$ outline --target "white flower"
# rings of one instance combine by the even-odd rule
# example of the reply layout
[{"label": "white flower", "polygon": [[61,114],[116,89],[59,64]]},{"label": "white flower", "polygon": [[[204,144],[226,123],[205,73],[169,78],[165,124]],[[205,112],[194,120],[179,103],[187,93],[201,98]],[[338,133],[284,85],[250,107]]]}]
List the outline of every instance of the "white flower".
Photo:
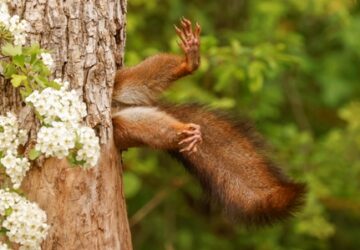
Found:
[{"label": "white flower", "polygon": [[46,215],[44,211],[39,208],[37,204],[29,201],[15,193],[4,190],[0,190],[0,215],[4,217],[4,220],[1,226],[7,229],[6,235],[10,241],[23,245],[19,249],[40,249],[40,244],[46,237],[49,227],[46,223]]},{"label": "white flower", "polygon": [[37,137],[37,143],[35,147],[36,150],[42,153],[47,157],[56,157],[60,159],[68,156],[70,152],[75,152],[76,161],[81,162],[81,165],[87,168],[95,166],[99,160],[100,154],[99,138],[96,135],[93,129],[74,123],[73,124],[61,122],[53,122],[48,126],[44,126],[40,128]]},{"label": "white flower", "polygon": [[16,157],[11,154],[8,153],[7,155],[0,160],[1,164],[5,166],[5,168],[11,168],[15,167],[16,163]]},{"label": "white flower", "polygon": [[8,9],[7,2],[11,2],[7,0],[1,0],[0,3],[0,21],[12,34],[14,38],[14,44],[17,45],[24,45],[26,41],[26,32],[30,30],[30,26],[28,22],[24,20],[20,20],[19,16],[18,15],[10,16]]},{"label": "white flower", "polygon": [[41,56],[42,60],[46,66],[48,66],[49,69],[52,69],[54,65],[54,62],[52,57],[50,53],[41,53]]},{"label": "white flower", "polygon": [[84,126],[79,128],[78,128],[76,132],[77,134],[79,144],[82,145],[80,149],[78,149],[76,156],[76,160],[79,161],[84,161],[83,167],[92,167],[96,165],[98,161],[100,156],[100,152],[99,139],[96,135],[94,131],[94,130],[89,127]]},{"label": "white flower", "polygon": [[65,157],[69,154],[69,150],[75,147],[75,142],[76,138],[75,133],[73,129],[62,122],[52,122],[51,127],[41,127],[38,133],[37,138],[37,144],[35,145],[35,149],[40,152],[45,154],[46,157],[56,157],[60,159]]},{"label": "white flower", "polygon": [[13,34],[14,38],[14,44],[17,45],[24,45],[26,41],[26,35],[27,37],[26,31],[29,31],[29,28],[30,26],[27,21],[23,20],[20,21],[20,20],[19,16],[15,15],[11,17],[10,18],[7,23],[4,23],[5,25],[12,34]]},{"label": "white flower", "polygon": [[61,90],[64,91],[68,90],[70,86],[70,83],[67,81],[63,81],[62,79],[56,78],[58,79],[54,79],[55,82],[61,86]]},{"label": "white flower", "polygon": [[2,0],[1,2],[0,0],[0,22],[4,24],[7,27],[9,23],[10,17],[8,10],[8,7],[6,3],[7,1]]},{"label": "white flower", "polygon": [[54,121],[60,121],[72,124],[81,122],[83,118],[87,115],[85,103],[81,100],[79,95],[77,94],[75,90],[67,91],[65,87],[68,85],[65,81],[62,89],[58,90],[51,88],[46,88],[41,92],[35,91],[24,100],[28,103],[31,103],[39,114],[44,118],[44,123],[49,124]]},{"label": "white flower", "polygon": [[27,158],[19,158],[10,153],[7,153],[5,157],[4,157],[0,160],[1,164],[5,167],[5,171],[6,173],[10,178],[14,188],[17,189],[20,187],[22,181],[26,174],[26,173],[30,168],[30,164]]},{"label": "white flower", "polygon": [[10,250],[10,249],[5,243],[1,243],[0,241],[0,250]]},{"label": "white flower", "polygon": [[19,250],[41,250],[41,246],[39,245],[37,246],[21,246],[20,245]]},{"label": "white flower", "polygon": [[4,153],[11,152],[15,154],[16,154],[17,149],[20,144],[23,145],[25,144],[27,140],[27,136],[26,131],[22,130],[19,129],[19,125],[17,119],[15,115],[9,112],[8,112],[6,116],[0,116],[0,150]]}]

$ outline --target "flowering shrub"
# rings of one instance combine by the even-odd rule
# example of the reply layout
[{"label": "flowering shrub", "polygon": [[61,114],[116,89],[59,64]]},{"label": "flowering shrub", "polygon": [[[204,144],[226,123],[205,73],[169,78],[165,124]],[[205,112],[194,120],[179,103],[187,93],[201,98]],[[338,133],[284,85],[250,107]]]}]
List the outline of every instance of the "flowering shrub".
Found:
[{"label": "flowering shrub", "polygon": [[0,250],[10,250],[6,244],[0,243]]},{"label": "flowering shrub", "polygon": [[5,153],[9,153],[16,154],[19,144],[23,145],[26,143],[27,139],[27,135],[25,130],[23,130],[19,129],[19,126],[17,121],[16,116],[10,113],[7,113],[7,116],[1,116],[0,119],[0,152]]},{"label": "flowering shrub", "polygon": [[6,233],[6,235],[11,241],[22,245],[22,249],[40,249],[40,243],[45,238],[49,227],[46,223],[46,215],[44,211],[40,209],[36,203],[30,202],[16,193],[5,190],[0,190],[0,216],[5,217],[1,225]]},{"label": "flowering shrub", "polygon": [[24,177],[31,166],[31,162],[41,155],[48,157],[66,158],[73,165],[77,165],[87,168],[97,165],[100,152],[99,140],[92,128],[85,126],[83,120],[87,116],[86,106],[77,92],[69,89],[69,82],[60,79],[50,80],[54,63],[51,54],[34,44],[29,47],[24,46],[26,39],[26,32],[31,26],[24,20],[20,20],[19,16],[9,14],[7,4],[8,0],[0,0],[0,44],[1,54],[5,60],[1,62],[2,69],[0,73],[5,79],[9,79],[14,88],[18,88],[25,103],[33,107],[41,126],[37,134],[36,142],[31,150],[27,150],[28,154],[24,155],[18,146],[26,144],[28,139],[26,130],[20,129],[16,116],[9,112],[4,116],[0,116],[0,241],[5,236],[8,244],[0,243],[0,250],[6,250],[11,249],[11,242],[19,244],[21,250],[29,249],[33,250],[41,249],[40,244],[45,239],[49,227],[46,223],[46,214],[38,205],[27,200],[18,194],[18,190]]},{"label": "flowering shrub", "polygon": [[[36,111],[43,119],[40,120],[43,124],[48,125],[55,121],[60,121],[72,126],[81,122],[83,118],[87,115],[86,109],[86,105],[81,101],[79,96],[75,90],[68,91],[65,86],[58,90],[49,87],[40,92],[36,90],[24,100],[30,104],[34,107]],[[62,83],[58,80],[54,80],[60,84]]]},{"label": "flowering shrub", "polygon": [[3,166],[5,167],[6,171],[6,173],[10,178],[14,188],[17,189],[20,187],[22,181],[30,167],[30,164],[27,158],[22,157],[18,157],[8,152],[0,161]]},{"label": "flowering shrub", "polygon": [[15,116],[11,113],[7,113],[7,116],[0,116],[0,166],[4,166],[2,167],[5,168],[5,172],[10,178],[14,188],[19,188],[22,180],[30,167],[30,163],[26,158],[17,156],[17,153],[19,145],[24,145],[27,140],[27,136],[25,131],[20,129],[17,121]]},{"label": "flowering shrub", "polygon": [[[10,1],[8,0],[0,0],[0,25],[3,31],[7,30],[8,35],[6,37],[7,42],[12,40],[15,45],[24,45],[26,41],[26,35],[25,31],[29,30],[29,24],[24,20],[20,20],[19,16],[16,15],[12,16],[9,14],[7,5],[6,3]],[[3,35],[2,38],[4,37]]]}]

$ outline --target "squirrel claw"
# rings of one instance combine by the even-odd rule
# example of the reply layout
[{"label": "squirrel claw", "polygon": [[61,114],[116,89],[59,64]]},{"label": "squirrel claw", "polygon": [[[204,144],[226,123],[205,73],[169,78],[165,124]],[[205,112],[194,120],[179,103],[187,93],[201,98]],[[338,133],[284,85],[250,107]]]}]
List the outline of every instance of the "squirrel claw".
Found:
[{"label": "squirrel claw", "polygon": [[185,54],[186,70],[190,73],[197,69],[199,67],[200,61],[199,49],[200,47],[200,39],[201,27],[197,22],[193,28],[192,22],[184,17],[180,19],[180,23],[179,27],[174,25],[175,30],[180,40],[178,43],[180,48],[182,49]]},{"label": "squirrel claw", "polygon": [[178,26],[174,25],[175,30],[181,41],[184,48],[181,48],[186,52],[188,51],[185,49],[190,49],[191,47],[195,45],[196,49],[199,45],[199,40],[201,29],[200,24],[196,23],[193,31],[192,23],[187,19],[183,18],[181,19],[180,20],[180,29]]},{"label": "squirrel claw", "polygon": [[180,145],[186,143],[193,142],[193,141],[197,142],[201,142],[202,141],[201,134],[194,134],[194,135],[185,139],[181,140],[178,144]]},{"label": "squirrel claw", "polygon": [[190,154],[197,152],[197,145],[202,142],[202,137],[200,127],[199,125],[190,123],[191,124],[187,124],[187,128],[179,133],[187,136],[186,137],[186,138],[182,140],[178,143],[179,145],[186,144],[187,144],[187,146],[181,149],[180,152],[187,152]]}]

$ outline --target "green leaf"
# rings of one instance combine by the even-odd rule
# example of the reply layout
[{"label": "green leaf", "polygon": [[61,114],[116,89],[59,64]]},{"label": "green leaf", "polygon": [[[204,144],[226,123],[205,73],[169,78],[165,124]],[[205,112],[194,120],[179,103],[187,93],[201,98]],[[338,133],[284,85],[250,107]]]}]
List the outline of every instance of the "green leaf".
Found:
[{"label": "green leaf", "polygon": [[10,79],[12,75],[17,73],[18,71],[15,66],[14,64],[10,63],[3,62],[2,65],[4,70],[3,75],[6,77],[4,78]]},{"label": "green leaf", "polygon": [[224,90],[231,82],[230,78],[234,75],[234,71],[236,70],[235,66],[230,66],[228,67],[223,69],[222,73],[219,76],[219,78],[215,86],[215,90],[218,91]]},{"label": "green leaf", "polygon": [[10,214],[14,211],[13,210],[10,206],[10,208],[7,208],[5,211],[5,215],[6,217],[10,215],[12,215]]},{"label": "green leaf", "polygon": [[49,83],[48,85],[48,79],[45,77],[39,76],[35,76],[34,78],[37,83],[43,88],[44,88],[48,87]]},{"label": "green leaf", "polygon": [[15,65],[21,67],[22,69],[25,65],[25,56],[23,55],[17,55],[13,57],[13,60],[12,60]]},{"label": "green leaf", "polygon": [[76,161],[75,154],[74,153],[70,153],[67,157],[68,162],[73,166],[76,165]]},{"label": "green leaf", "polygon": [[124,189],[126,198],[130,198],[135,196],[139,191],[141,187],[141,182],[138,176],[133,173],[129,172],[125,172],[123,177],[124,185]]},{"label": "green leaf", "polygon": [[14,39],[13,35],[3,23],[0,23],[0,39],[1,41],[11,43],[13,40]]},{"label": "green leaf", "polygon": [[81,166],[85,166],[83,165],[87,162],[84,160],[80,160],[82,161],[76,161],[76,165]]},{"label": "green leaf", "polygon": [[38,120],[42,123],[44,122],[44,118],[38,113],[40,112],[35,111],[35,115]]},{"label": "green leaf", "polygon": [[16,88],[20,86],[23,81],[27,80],[27,77],[24,75],[18,75],[14,74],[10,77],[12,77],[11,82],[13,86],[14,87]]},{"label": "green leaf", "polygon": [[42,153],[34,149],[31,149],[29,153],[29,158],[30,160],[34,160],[38,158],[41,154]]},{"label": "green leaf", "polygon": [[212,102],[211,107],[213,107],[219,109],[219,108],[222,109],[229,109],[234,107],[236,103],[234,99],[230,98],[222,98]]},{"label": "green leaf", "polygon": [[24,48],[24,54],[27,55],[36,55],[41,53],[42,52],[39,44],[37,43],[32,44],[30,47],[28,47]]},{"label": "green leaf", "polygon": [[72,166],[73,167],[78,166],[82,166],[84,165],[86,161],[82,160],[80,161],[76,160],[76,154],[77,153],[73,152],[71,153],[67,156],[68,163],[69,162]]},{"label": "green leaf", "polygon": [[45,67],[41,60],[35,60],[31,65],[32,72],[33,71],[38,73],[41,72],[43,67]]},{"label": "green leaf", "polygon": [[259,91],[261,90],[263,86],[263,81],[264,83],[262,75],[257,75],[257,76],[251,79],[249,85],[249,87],[250,91],[254,93]]},{"label": "green leaf", "polygon": [[255,61],[251,62],[248,69],[248,73],[250,78],[256,78],[260,75],[261,75],[265,67],[264,63],[263,63],[259,61]]},{"label": "green leaf", "polygon": [[61,85],[54,81],[49,81],[47,85],[47,86],[57,90],[60,90],[61,86]]},{"label": "green leaf", "polygon": [[25,89],[20,89],[20,93],[23,100],[27,97],[33,92],[31,91],[29,91]]},{"label": "green leaf", "polygon": [[43,62],[42,60],[35,60],[35,61],[31,66],[31,70],[34,72],[38,73],[38,75],[43,77],[48,76],[52,73],[51,72]]},{"label": "green leaf", "polygon": [[1,227],[0,230],[0,236],[2,236],[6,235],[6,234],[9,230],[3,227]]},{"label": "green leaf", "polygon": [[4,56],[10,56],[12,57],[17,55],[21,55],[22,53],[22,47],[20,46],[15,46],[9,43],[8,43],[3,46],[2,45],[1,51]]},{"label": "green leaf", "polygon": [[4,132],[4,129],[1,125],[0,128],[0,133]]},{"label": "green leaf", "polygon": [[77,149],[81,149],[83,146],[83,144],[77,141],[75,144],[75,148]]},{"label": "green leaf", "polygon": [[253,92],[257,92],[262,89],[263,85],[263,75],[262,73],[265,69],[265,64],[259,61],[255,61],[250,64],[248,70],[248,74],[250,79],[249,90]]}]

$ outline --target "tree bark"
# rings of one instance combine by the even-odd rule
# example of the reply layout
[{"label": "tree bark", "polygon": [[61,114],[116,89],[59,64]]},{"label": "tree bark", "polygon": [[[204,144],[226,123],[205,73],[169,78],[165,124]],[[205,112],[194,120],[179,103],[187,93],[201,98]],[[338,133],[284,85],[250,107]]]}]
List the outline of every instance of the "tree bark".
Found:
[{"label": "tree bark", "polygon": [[[121,179],[121,164],[113,141],[111,115],[111,98],[113,82],[116,69],[122,65],[125,40],[125,26],[126,0],[15,0],[10,3],[11,10],[29,22],[32,28],[29,38],[29,42],[37,42],[52,53],[56,65],[54,77],[70,81],[71,87],[81,93],[87,105],[88,111],[87,124],[96,129],[101,141],[101,158],[97,167],[89,170],[85,170],[78,168],[70,168],[65,160],[50,159],[45,161],[41,167],[33,167],[29,172],[23,183],[22,187],[29,199],[36,202],[46,211],[50,228],[47,238],[42,245],[42,249],[87,250],[105,249],[124,250],[132,249],[131,240]],[[38,125],[30,108],[22,106],[18,93],[7,83],[0,83],[0,113],[10,110],[20,115],[22,126],[28,130],[31,137],[35,136],[35,130]]]}]

